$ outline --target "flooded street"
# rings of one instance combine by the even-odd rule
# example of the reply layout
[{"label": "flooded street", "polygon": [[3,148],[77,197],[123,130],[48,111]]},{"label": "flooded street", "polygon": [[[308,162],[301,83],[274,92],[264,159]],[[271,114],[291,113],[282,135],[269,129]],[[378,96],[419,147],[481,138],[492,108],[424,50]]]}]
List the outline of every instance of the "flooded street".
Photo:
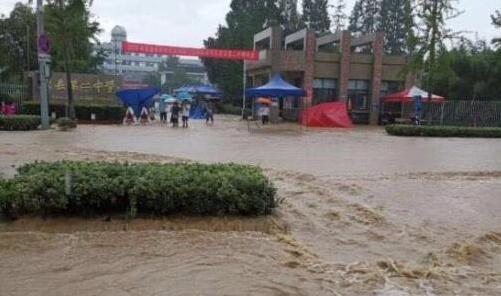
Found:
[{"label": "flooded street", "polygon": [[501,141],[496,139],[477,139],[401,138],[387,136],[381,128],[361,127],[347,131],[306,130],[293,125],[261,128],[241,122],[235,117],[216,117],[216,126],[206,128],[202,122],[194,122],[190,130],[172,129],[157,125],[144,127],[102,126],[80,126],[73,132],[46,131],[19,133],[0,132],[0,172],[8,176],[14,174],[16,166],[29,161],[62,159],[171,162],[175,161],[236,162],[262,166],[278,188],[279,208],[272,217],[251,219],[223,218],[173,218],[135,221],[131,224],[118,220],[106,221],[56,220],[44,221],[32,218],[0,224],[0,295],[206,295],[501,295]]}]

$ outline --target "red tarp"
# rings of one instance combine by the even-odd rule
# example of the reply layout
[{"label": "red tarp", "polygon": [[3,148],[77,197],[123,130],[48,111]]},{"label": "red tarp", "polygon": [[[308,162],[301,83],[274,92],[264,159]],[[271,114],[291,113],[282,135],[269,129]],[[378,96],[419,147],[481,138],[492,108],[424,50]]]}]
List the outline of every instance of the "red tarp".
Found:
[{"label": "red tarp", "polygon": [[122,48],[123,52],[128,53],[158,54],[163,55],[188,56],[195,56],[205,58],[210,58],[232,60],[242,60],[259,61],[259,52],[251,50],[239,50],[217,49],[206,49],[196,48],[180,47],[157,45],[137,43],[127,42],[123,42]]},{"label": "red tarp", "polygon": [[306,126],[311,127],[326,127],[349,128],[353,127],[352,121],[348,114],[347,107],[345,102],[334,102],[330,103],[326,103],[317,105],[306,110],[302,112],[301,117],[301,123]]},{"label": "red tarp", "polygon": [[[422,96],[422,103],[428,103],[428,92],[425,91],[415,86],[411,87],[413,88],[406,89],[402,91],[397,93],[391,94],[383,98],[383,103],[414,103],[413,97],[418,96]],[[432,98],[430,103],[434,103],[439,104],[443,103],[445,101],[444,97],[432,94]]]}]

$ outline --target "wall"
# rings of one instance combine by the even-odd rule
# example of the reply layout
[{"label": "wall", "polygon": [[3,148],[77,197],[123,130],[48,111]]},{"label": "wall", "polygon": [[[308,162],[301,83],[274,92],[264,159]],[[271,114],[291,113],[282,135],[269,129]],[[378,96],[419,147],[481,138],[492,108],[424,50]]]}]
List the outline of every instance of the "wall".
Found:
[{"label": "wall", "polygon": [[[121,86],[123,80],[118,76],[95,74],[72,74],[72,85],[74,97],[76,102],[81,101],[96,101],[113,103],[117,103],[118,101],[115,94]],[[66,77],[65,73],[59,73],[57,72],[52,74],[52,76],[49,82],[49,96],[51,101],[58,101],[67,100],[67,96]],[[30,96],[35,100],[39,100],[39,91],[38,78],[35,71],[28,74],[31,79],[33,92]]]}]

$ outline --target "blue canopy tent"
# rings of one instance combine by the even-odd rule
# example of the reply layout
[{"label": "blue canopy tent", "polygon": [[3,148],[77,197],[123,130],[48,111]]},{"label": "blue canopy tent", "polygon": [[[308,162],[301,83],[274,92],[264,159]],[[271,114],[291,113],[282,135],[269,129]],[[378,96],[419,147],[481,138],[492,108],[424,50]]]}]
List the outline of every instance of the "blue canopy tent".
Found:
[{"label": "blue canopy tent", "polygon": [[208,95],[212,97],[220,97],[224,94],[212,85],[208,84],[204,85],[196,85],[184,86],[173,91],[176,93],[185,92],[186,92],[190,93],[194,95]]},{"label": "blue canopy tent", "polygon": [[196,87],[196,92],[197,94],[206,95],[213,97],[220,98],[223,94],[222,92],[213,86],[209,84],[205,85],[203,85]]},{"label": "blue canopy tent", "polygon": [[[304,89],[296,87],[290,84],[283,79],[280,74],[275,74],[269,82],[264,85],[257,87],[253,88],[249,88],[245,90],[245,96],[243,102],[243,107],[242,114],[245,115],[246,102],[246,98],[257,99],[261,97],[273,98],[281,98],[292,97],[297,98],[306,96],[306,92]],[[252,106],[258,109],[258,103]],[[253,112],[257,111],[254,108]]]},{"label": "blue canopy tent", "polygon": [[139,116],[143,107],[149,108],[152,105],[154,96],[159,93],[159,89],[155,88],[146,88],[144,89],[132,89],[117,91],[116,96],[128,107],[132,107],[136,116]]},{"label": "blue canopy tent", "polygon": [[265,97],[275,98],[280,97],[303,97],[307,94],[305,90],[294,86],[284,81],[280,74],[275,74],[272,78],[268,83],[264,85],[259,87],[246,89],[246,97],[252,98]]}]

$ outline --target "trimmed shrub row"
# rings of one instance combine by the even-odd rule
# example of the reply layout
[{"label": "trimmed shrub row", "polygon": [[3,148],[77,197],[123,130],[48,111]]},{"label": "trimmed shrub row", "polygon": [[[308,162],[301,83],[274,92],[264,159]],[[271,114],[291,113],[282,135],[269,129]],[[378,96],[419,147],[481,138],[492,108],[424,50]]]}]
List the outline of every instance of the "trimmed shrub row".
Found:
[{"label": "trimmed shrub row", "polygon": [[61,117],[56,120],[56,123],[59,129],[63,131],[65,131],[76,128],[77,126],[76,122],[69,118],[65,117]]},{"label": "trimmed shrub row", "polygon": [[439,126],[425,126],[403,125],[389,125],[385,127],[387,134],[398,136],[409,136],[413,137],[417,136],[422,137],[466,137],[489,138],[501,138],[501,128],[491,127],[479,127],[475,128],[471,127]]},{"label": "trimmed shrub row", "polygon": [[33,130],[37,129],[40,124],[41,124],[41,120],[40,116],[26,115],[11,115],[7,116],[0,116],[0,130],[15,131],[22,131]]},{"label": "trimmed shrub row", "polygon": [[[77,103],[75,106],[75,110],[77,119],[84,120],[91,120],[91,114],[96,114],[96,120],[117,121],[121,121],[125,113],[125,108],[121,106],[115,105],[93,104],[85,104]],[[31,101],[22,103],[22,113],[36,115],[40,114],[40,106],[39,102]],[[63,117],[66,113],[66,105],[63,103],[51,103],[49,107],[50,113],[55,112],[58,117]]]},{"label": "trimmed shrub row", "polygon": [[16,176],[12,179],[0,180],[0,207],[6,216],[14,216],[26,214],[90,216],[117,213],[126,213],[133,218],[136,214],[161,216],[172,214],[205,215],[260,215],[269,214],[275,206],[275,189],[259,168],[233,164],[138,164],[93,162],[62,161],[53,163],[38,162],[20,167]]}]

